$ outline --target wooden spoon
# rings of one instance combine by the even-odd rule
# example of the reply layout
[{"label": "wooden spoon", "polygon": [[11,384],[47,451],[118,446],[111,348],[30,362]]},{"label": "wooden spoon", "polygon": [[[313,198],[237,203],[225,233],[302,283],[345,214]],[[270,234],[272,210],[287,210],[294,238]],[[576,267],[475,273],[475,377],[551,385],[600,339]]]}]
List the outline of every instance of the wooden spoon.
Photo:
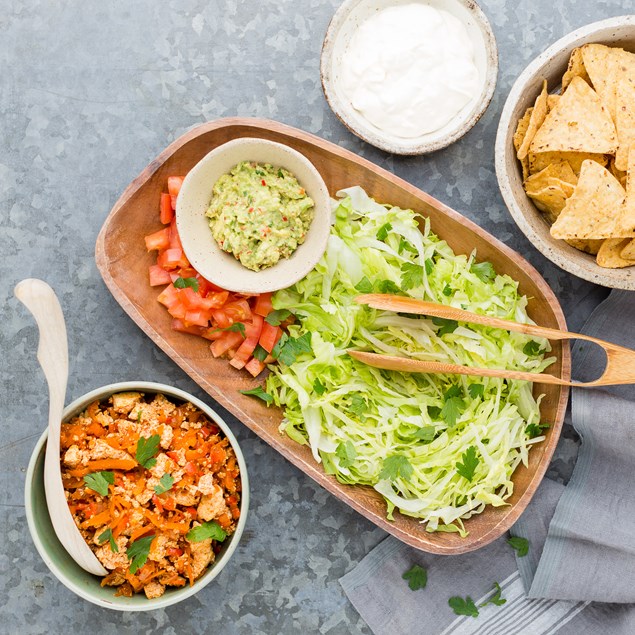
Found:
[{"label": "wooden spoon", "polygon": [[16,297],[26,306],[33,315],[38,326],[40,335],[37,356],[49,386],[49,419],[44,471],[44,481],[47,506],[54,529],[59,540],[77,564],[85,570],[95,575],[104,576],[108,573],[91,550],[75,524],[67,503],[62,481],[60,462],[60,444],[61,426],[68,375],[68,357],[67,336],[63,314],[58,299],[49,285],[39,279],[26,279],[17,284],[14,291]]},{"label": "wooden spoon", "polygon": [[418,360],[402,357],[385,355],[362,351],[348,350],[349,355],[371,366],[384,369],[409,372],[458,374],[493,377],[531,381],[538,383],[586,387],[635,383],[635,351],[585,335],[497,318],[477,314],[456,308],[406,297],[380,294],[367,294],[356,297],[356,302],[381,310],[425,315],[463,322],[477,324],[552,340],[580,339],[595,343],[604,349],[607,357],[607,364],[603,373],[598,379],[588,382],[568,381],[550,374],[526,372],[502,369],[481,368]]}]

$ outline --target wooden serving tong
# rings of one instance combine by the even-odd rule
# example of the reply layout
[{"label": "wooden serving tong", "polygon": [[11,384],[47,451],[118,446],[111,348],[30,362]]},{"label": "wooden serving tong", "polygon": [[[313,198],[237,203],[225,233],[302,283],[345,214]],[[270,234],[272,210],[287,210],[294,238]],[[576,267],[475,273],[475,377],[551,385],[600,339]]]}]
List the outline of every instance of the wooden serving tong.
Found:
[{"label": "wooden serving tong", "polygon": [[635,383],[635,351],[585,335],[563,331],[486,316],[447,306],[406,297],[381,294],[365,294],[355,298],[356,302],[381,310],[431,316],[461,322],[477,324],[552,340],[580,339],[595,343],[604,349],[607,357],[607,364],[603,373],[598,379],[588,382],[568,381],[547,373],[534,373],[510,370],[470,367],[446,363],[416,360],[405,357],[392,356],[349,349],[348,354],[359,361],[377,368],[408,372],[457,374],[523,380],[539,383],[565,385],[579,387],[591,387]]}]

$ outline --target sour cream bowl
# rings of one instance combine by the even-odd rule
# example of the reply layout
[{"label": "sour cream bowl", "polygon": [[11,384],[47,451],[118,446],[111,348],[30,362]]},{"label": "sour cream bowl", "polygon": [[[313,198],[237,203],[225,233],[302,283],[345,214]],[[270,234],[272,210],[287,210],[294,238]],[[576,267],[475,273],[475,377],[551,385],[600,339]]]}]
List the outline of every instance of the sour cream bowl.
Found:
[{"label": "sour cream bowl", "polygon": [[[346,0],[336,12],[327,30],[321,57],[321,77],[324,94],[333,112],[349,130],[370,144],[393,154],[414,155],[429,153],[450,145],[473,127],[487,108],[494,92],[498,70],[497,45],[488,20],[474,0],[394,0],[390,3],[380,0]],[[415,65],[407,64],[400,70],[386,58],[386,69],[361,69],[358,61],[364,58],[359,48],[378,38],[385,38],[384,46],[378,41],[373,53],[401,46],[400,27],[403,31],[403,40],[409,40]],[[435,57],[444,46],[427,46],[425,33],[419,43],[413,39],[412,19],[420,21],[424,27],[427,20],[439,22],[442,40],[453,41],[454,50],[445,49],[446,56]],[[441,87],[445,92],[437,92],[439,87],[435,82],[442,64],[452,64],[455,56],[457,60],[456,76],[465,80]],[[449,118],[444,116],[450,102],[456,103],[457,109]],[[429,51],[430,59],[422,63],[421,54]],[[404,51],[398,51],[400,60],[408,50],[404,44]],[[433,35],[437,27],[431,24],[429,29]],[[441,77],[453,75],[445,69]]]}]

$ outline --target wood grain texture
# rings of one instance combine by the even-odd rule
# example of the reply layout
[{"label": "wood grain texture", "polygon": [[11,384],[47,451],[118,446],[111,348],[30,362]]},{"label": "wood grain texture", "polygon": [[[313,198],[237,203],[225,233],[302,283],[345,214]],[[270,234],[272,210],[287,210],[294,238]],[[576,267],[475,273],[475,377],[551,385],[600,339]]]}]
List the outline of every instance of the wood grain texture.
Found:
[{"label": "wood grain texture", "polygon": [[[526,260],[470,221],[425,193],[383,169],[334,144],[297,129],[273,121],[245,118],[219,119],[193,128],[170,145],[126,189],[105,221],[96,243],[96,262],[103,279],[117,301],[142,330],[194,380],[215,399],[270,445],[322,486],[370,520],[404,542],[420,550],[442,554],[458,554],[476,549],[493,541],[509,528],[524,510],[544,475],[559,437],[568,397],[568,387],[536,385],[536,391],[546,394],[541,404],[543,420],[552,424],[545,441],[531,451],[529,465],[519,467],[514,474],[515,489],[508,506],[501,508],[488,507],[483,513],[467,521],[468,538],[461,538],[455,533],[427,533],[420,521],[396,513],[394,522],[386,521],[386,506],[381,496],[369,487],[343,485],[324,473],[322,467],[315,462],[308,447],[299,445],[277,431],[283,412],[237,392],[261,383],[230,367],[226,360],[212,358],[207,342],[201,338],[172,331],[170,316],[156,300],[158,289],[149,287],[147,271],[155,256],[146,252],[142,237],[161,228],[158,216],[159,199],[169,175],[186,174],[207,152],[232,139],[248,136],[268,139],[292,146],[312,161],[322,175],[331,195],[346,187],[360,184],[375,200],[415,210],[430,218],[432,230],[446,240],[457,253],[469,253],[476,249],[479,259],[491,261],[499,272],[505,272],[518,281],[520,291],[529,297],[528,312],[535,321],[548,327],[566,330],[566,323],[557,299],[542,277]],[[550,370],[562,378],[570,378],[570,355],[567,343],[556,342],[552,351],[558,360]]]}]

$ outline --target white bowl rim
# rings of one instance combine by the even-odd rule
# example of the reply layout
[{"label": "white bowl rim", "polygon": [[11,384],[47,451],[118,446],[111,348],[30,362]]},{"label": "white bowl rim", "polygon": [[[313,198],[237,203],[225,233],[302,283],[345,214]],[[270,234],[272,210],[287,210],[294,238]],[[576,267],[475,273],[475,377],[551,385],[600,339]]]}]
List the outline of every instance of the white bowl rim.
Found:
[{"label": "white bowl rim", "polygon": [[187,586],[166,598],[165,596],[148,601],[148,607],[119,605],[94,597],[81,586],[66,576],[52,561],[39,537],[31,504],[29,485],[32,483],[37,460],[47,440],[48,430],[44,430],[40,436],[30,458],[26,473],[24,494],[25,498],[25,509],[29,531],[38,552],[49,569],[62,584],[82,598],[92,603],[108,609],[126,612],[140,612],[160,609],[180,602],[199,592],[209,583],[217,577],[230,559],[237,547],[245,527],[249,504],[249,482],[245,460],[237,440],[226,422],[211,407],[192,395],[178,388],[160,383],[141,381],[125,381],[106,385],[95,389],[77,398],[64,409],[62,417],[64,421],[71,417],[89,403],[97,399],[102,399],[117,392],[136,390],[151,393],[160,393],[190,402],[205,412],[221,429],[230,442],[239,464],[241,476],[241,514],[235,531],[230,538],[231,542],[225,552],[213,563],[208,571],[191,586]]},{"label": "white bowl rim", "polygon": [[[635,26],[635,14],[626,14],[591,23],[583,26],[561,37],[531,61],[518,76],[511,88],[501,113],[495,143],[495,167],[500,191],[504,201],[516,224],[537,250],[562,269],[580,278],[605,287],[628,290],[635,290],[635,274],[630,276],[627,269],[613,269],[603,268],[593,262],[592,257],[563,243],[563,247],[575,251],[574,258],[562,254],[560,249],[556,248],[546,241],[531,227],[516,200],[510,178],[505,165],[506,153],[510,151],[506,144],[508,127],[516,122],[511,122],[511,115],[515,105],[522,96],[525,86],[548,61],[566,48],[578,46],[591,40],[586,39],[601,30],[622,27]],[[589,263],[589,270],[576,264],[576,256]],[[629,275],[630,279],[625,279],[625,275]]]},{"label": "white bowl rim", "polygon": [[[294,148],[286,144],[257,137],[238,137],[221,144],[206,154],[187,172],[177,199],[176,214],[176,221],[184,251],[194,268],[213,283],[229,291],[247,294],[256,294],[276,291],[290,286],[308,274],[317,264],[326,250],[331,229],[331,204],[327,186],[318,169],[306,156]],[[196,256],[196,248],[192,245],[195,239],[183,224],[183,214],[190,214],[184,211],[182,193],[187,196],[188,189],[210,162],[240,146],[250,147],[259,146],[281,152],[307,170],[315,181],[317,191],[310,193],[314,200],[314,216],[307,234],[307,238],[288,258],[282,259],[274,265],[256,272],[245,267],[236,260],[234,265],[232,256],[223,251],[218,247],[209,230],[209,256],[205,256],[205,265]],[[218,260],[232,259],[231,267],[240,270],[239,281],[233,281],[225,276],[219,276],[209,269]],[[248,155],[241,160],[252,160]],[[285,268],[292,271],[284,275]]]},{"label": "white bowl rim", "polygon": [[436,140],[425,141],[417,145],[409,144],[401,145],[383,138],[379,132],[363,129],[348,117],[347,109],[340,105],[340,100],[336,97],[331,75],[331,61],[337,34],[352,9],[365,0],[344,0],[334,14],[327,28],[321,51],[320,74],[323,91],[327,102],[335,115],[347,129],[364,141],[388,153],[407,156],[426,154],[445,148],[458,140],[473,128],[488,108],[496,87],[498,75],[498,49],[496,39],[488,18],[475,0],[449,0],[465,7],[474,17],[483,35],[486,58],[486,71],[481,94],[474,106],[462,119],[458,120],[456,126],[452,131]]}]

